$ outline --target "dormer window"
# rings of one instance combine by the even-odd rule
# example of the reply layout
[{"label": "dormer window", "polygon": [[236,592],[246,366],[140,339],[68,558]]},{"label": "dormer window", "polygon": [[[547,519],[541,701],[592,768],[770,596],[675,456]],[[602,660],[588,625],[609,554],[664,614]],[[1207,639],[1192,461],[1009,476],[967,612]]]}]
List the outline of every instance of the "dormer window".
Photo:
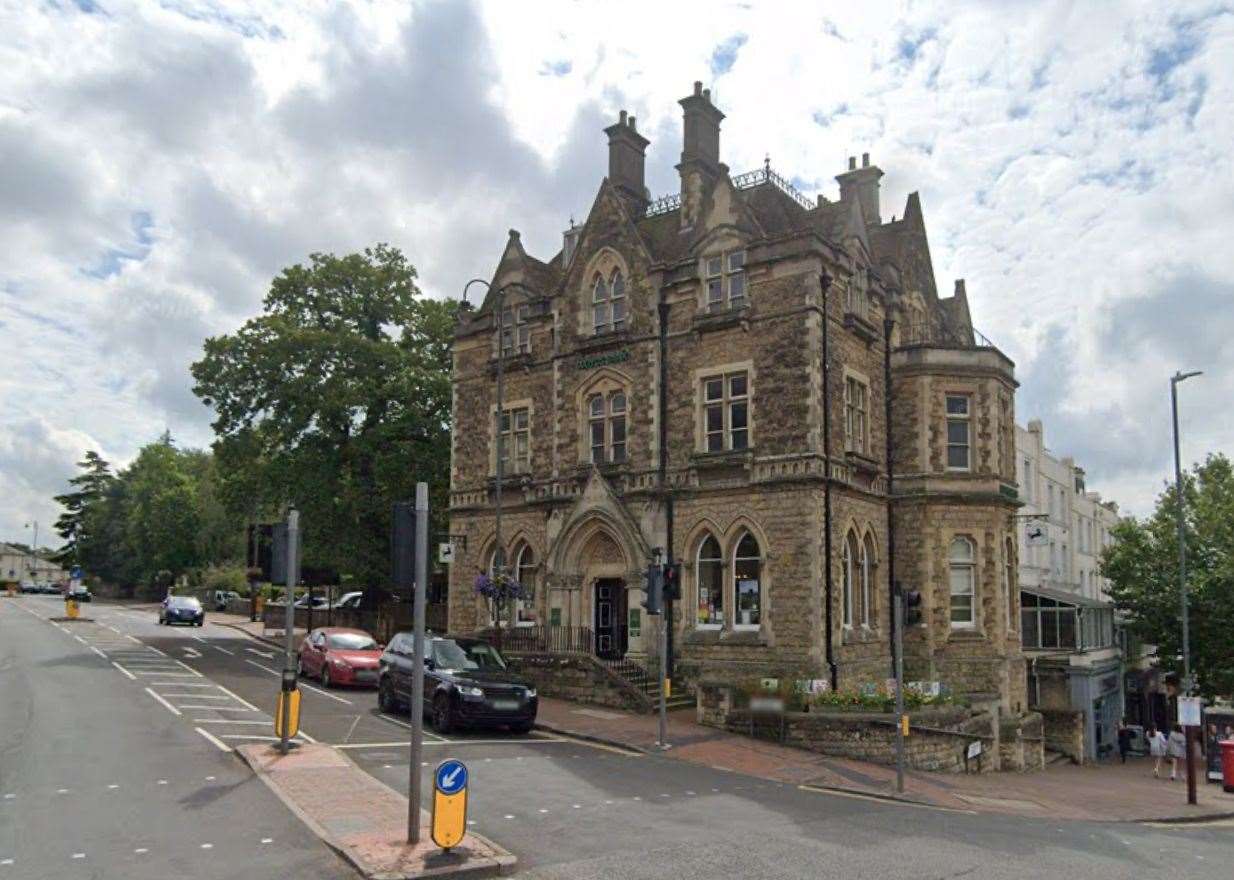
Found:
[{"label": "dormer window", "polygon": [[719,311],[730,308],[739,308],[746,303],[746,293],[744,267],[745,263],[745,251],[734,251],[707,258],[705,262],[706,277],[707,307],[708,311]]},{"label": "dormer window", "polygon": [[845,308],[846,312],[853,314],[863,319],[867,319],[868,311],[868,295],[869,279],[868,270],[863,268],[857,270],[847,285]]},{"label": "dormer window", "polygon": [[502,328],[501,335],[502,355],[509,356],[516,354],[524,354],[529,352],[530,330],[527,322],[529,308],[526,304],[503,308],[501,318]]},{"label": "dormer window", "polygon": [[597,335],[605,333],[621,331],[625,328],[625,287],[624,278],[619,270],[615,270],[607,280],[597,272],[593,285],[593,332]]}]

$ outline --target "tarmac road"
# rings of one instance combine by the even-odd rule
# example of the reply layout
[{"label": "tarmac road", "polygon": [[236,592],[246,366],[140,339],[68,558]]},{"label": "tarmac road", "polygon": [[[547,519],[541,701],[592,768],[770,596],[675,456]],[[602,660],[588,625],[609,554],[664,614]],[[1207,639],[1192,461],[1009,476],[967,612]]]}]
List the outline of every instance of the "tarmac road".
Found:
[{"label": "tarmac road", "polygon": [[[495,731],[440,737],[428,732],[425,747],[425,791],[433,765],[448,756],[465,760],[471,771],[469,816],[474,828],[518,855],[521,876],[544,878],[638,878],[751,877],[802,878],[918,878],[970,876],[1018,879],[1067,875],[1096,880],[1164,875],[1181,878],[1225,876],[1234,862],[1234,823],[1170,827],[1091,823],[950,812],[825,793],[650,755],[636,755],[553,736],[517,737]],[[75,662],[111,676],[111,691],[85,697],[84,707],[120,698],[139,701],[146,686],[182,714],[176,717],[147,693],[142,715],[167,740],[243,775],[222,749],[270,735],[281,662],[276,650],[226,627],[172,628],[156,626],[154,612],[96,603],[87,610],[123,641],[137,640],[151,656],[127,655],[129,659],[80,658]],[[381,715],[372,690],[325,690],[307,682],[303,697],[302,732],[342,749],[367,771],[403,792],[408,785],[407,718]],[[0,611],[0,627],[39,632],[26,642],[51,641],[63,652],[73,639],[24,614],[17,621],[11,603]],[[156,751],[139,750],[129,761],[138,766],[158,760]],[[0,860],[9,841],[0,833]]]}]

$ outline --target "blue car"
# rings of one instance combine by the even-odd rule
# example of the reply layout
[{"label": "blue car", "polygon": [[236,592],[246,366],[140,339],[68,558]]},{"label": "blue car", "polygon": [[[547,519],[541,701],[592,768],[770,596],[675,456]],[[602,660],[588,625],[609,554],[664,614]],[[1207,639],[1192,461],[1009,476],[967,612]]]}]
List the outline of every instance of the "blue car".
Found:
[{"label": "blue car", "polygon": [[195,597],[177,596],[169,596],[164,602],[159,613],[159,623],[165,625],[180,623],[199,626],[204,625],[204,610],[199,600]]}]

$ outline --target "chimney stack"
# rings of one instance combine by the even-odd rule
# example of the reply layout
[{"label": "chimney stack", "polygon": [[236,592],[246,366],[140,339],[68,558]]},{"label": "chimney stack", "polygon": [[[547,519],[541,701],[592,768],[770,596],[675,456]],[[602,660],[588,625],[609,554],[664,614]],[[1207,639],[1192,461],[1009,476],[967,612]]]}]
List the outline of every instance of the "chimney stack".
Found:
[{"label": "chimney stack", "polygon": [[841,189],[841,202],[848,202],[855,199],[859,202],[867,224],[881,224],[880,203],[880,186],[879,181],[884,173],[876,166],[870,164],[868,152],[862,154],[861,168],[857,167],[856,156],[850,156],[848,162],[848,171],[836,177]]},{"label": "chimney stack", "polygon": [[683,149],[678,169],[684,171],[688,167],[697,167],[713,179],[721,172],[719,156],[719,130],[724,114],[710,102],[710,89],[702,89],[702,82],[696,81],[691,95],[678,101],[683,109]]},{"label": "chimney stack", "polygon": [[647,193],[645,185],[645,150],[650,142],[637,132],[635,118],[622,109],[617,123],[605,129],[609,139],[609,163],[608,178],[618,191],[636,207],[636,213],[640,213],[647,205]]}]

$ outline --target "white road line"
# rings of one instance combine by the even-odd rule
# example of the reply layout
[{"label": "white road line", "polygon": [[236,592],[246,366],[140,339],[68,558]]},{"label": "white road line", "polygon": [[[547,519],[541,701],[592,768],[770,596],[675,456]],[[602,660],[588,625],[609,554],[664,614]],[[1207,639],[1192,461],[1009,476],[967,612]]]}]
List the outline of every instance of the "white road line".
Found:
[{"label": "white road line", "polygon": [[144,854],[149,852],[148,848],[141,847],[143,848],[137,848],[132,851],[136,854]]},{"label": "white road line", "polygon": [[164,696],[168,698],[188,698],[227,701],[231,698],[225,696],[219,696],[191,693],[165,693]]},{"label": "white road line", "polygon": [[161,675],[167,677],[181,677],[186,678],[201,677],[195,674],[191,675],[184,673],[178,673],[158,671],[155,671],[145,671],[136,673],[139,675],[152,675],[157,676]]},{"label": "white road line", "polygon": [[207,640],[200,636],[195,634],[190,634],[190,638],[192,638],[200,642],[205,643]]},{"label": "white road line", "polygon": [[263,720],[233,719],[214,719],[194,718],[193,723],[222,724],[247,725],[259,724],[260,725],[269,725],[273,723],[272,720],[267,719]]},{"label": "white road line", "polygon": [[192,667],[179,660],[174,660],[172,661],[190,672],[197,677],[202,677],[202,674],[196,670]]},{"label": "white road line", "polygon": [[221,685],[215,685],[222,692],[230,696],[242,705],[247,707],[255,711],[260,711],[257,707],[240,697],[230,690]]},{"label": "white road line", "polygon": [[319,741],[302,730],[297,734],[300,738],[310,743],[316,744]]},{"label": "white road line", "polygon": [[136,676],[134,675],[118,663],[112,660],[112,665],[125,675],[127,677],[132,680],[136,680]]},{"label": "white road line", "polygon": [[273,842],[273,838],[262,838],[260,842],[262,843],[260,844],[268,844]]},{"label": "white road line", "polygon": [[215,650],[221,652],[230,656],[234,656],[234,652],[217,646],[210,646]]},{"label": "white road line", "polygon": [[106,660],[109,659],[107,655],[97,647],[91,646],[91,650]]},{"label": "white road line", "polygon": [[227,745],[219,739],[200,727],[195,727],[196,731],[222,751],[227,752],[231,752],[232,751],[231,747]]},{"label": "white road line", "polygon": [[332,747],[336,749],[347,750],[373,748],[382,748],[407,747],[411,744],[408,740],[403,742],[358,743],[352,743],[333,745]]},{"label": "white road line", "polygon": [[272,741],[276,742],[281,741],[280,737],[252,734],[228,734],[224,735],[220,735],[219,739],[228,740],[245,740]]},{"label": "white road line", "polygon": [[74,634],[73,638],[81,643],[81,644],[85,645],[89,644],[81,636]]},{"label": "white road line", "polygon": [[528,745],[540,743],[547,743],[568,742],[563,738],[538,737],[523,739],[463,739],[449,740],[445,739],[434,741],[424,741],[422,745],[456,745],[489,744]]},{"label": "white road line", "polygon": [[270,652],[261,651],[251,647],[246,647],[244,651],[269,659],[273,659],[275,655],[274,653]]},{"label": "white road line", "polygon": [[181,716],[182,712],[176,707],[170,703],[152,689],[148,687],[144,690],[156,700],[176,716]]},{"label": "white road line", "polygon": [[230,707],[210,705],[184,704],[179,707],[181,709],[192,709],[211,710],[221,712],[250,712],[254,710],[248,708]]},{"label": "white road line", "polygon": [[[412,729],[412,725],[386,713],[379,713],[379,716],[383,719],[407,729]],[[423,741],[426,743],[431,742],[447,742],[442,737],[424,730],[422,735],[427,738]],[[429,737],[433,739],[426,739]]]},{"label": "white road line", "polygon": [[216,687],[222,688],[214,684],[182,682],[150,682],[151,686],[156,686],[163,684],[180,688],[199,688],[212,689]]},{"label": "white road line", "polygon": [[147,650],[156,654],[160,656],[167,657],[165,653],[158,649],[152,646],[146,646]]},{"label": "white road line", "polygon": [[[299,686],[341,703],[348,705],[355,705],[350,701],[316,687],[300,682]],[[273,669],[255,661],[246,659],[245,662],[270,673],[277,676],[281,676],[283,674],[278,670]]]},{"label": "white road line", "polygon": [[142,644],[141,640],[135,637],[130,634],[124,634],[129,640],[135,643]]}]

